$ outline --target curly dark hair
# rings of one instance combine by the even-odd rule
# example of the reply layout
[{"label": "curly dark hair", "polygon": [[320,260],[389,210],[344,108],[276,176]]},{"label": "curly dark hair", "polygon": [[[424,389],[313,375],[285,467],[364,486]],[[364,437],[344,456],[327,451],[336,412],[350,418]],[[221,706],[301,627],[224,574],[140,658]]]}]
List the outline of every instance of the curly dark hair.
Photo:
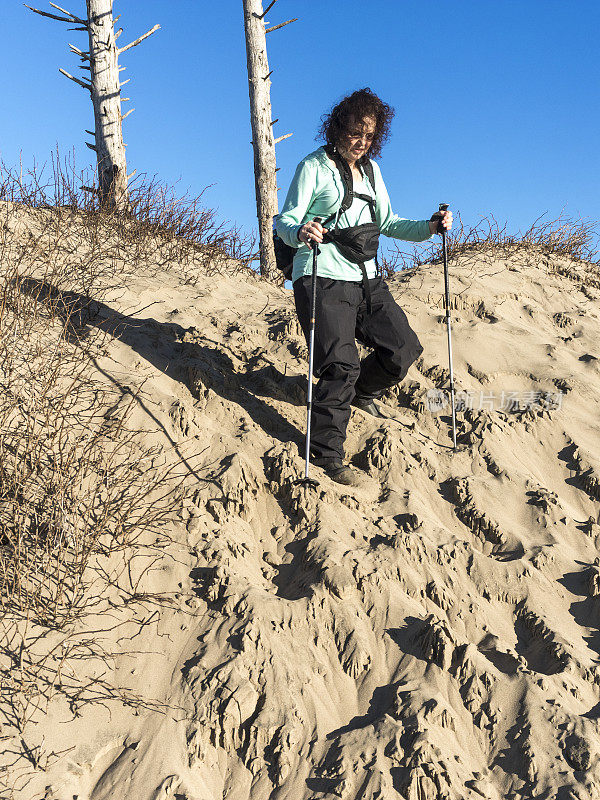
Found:
[{"label": "curly dark hair", "polygon": [[365,87],[345,97],[332,108],[330,112],[321,116],[321,126],[316,138],[324,140],[327,144],[336,145],[347,132],[351,119],[360,121],[369,116],[376,120],[375,136],[365,157],[372,158],[378,158],[383,146],[389,136],[391,124],[395,111],[391,106],[385,103],[369,88]]}]

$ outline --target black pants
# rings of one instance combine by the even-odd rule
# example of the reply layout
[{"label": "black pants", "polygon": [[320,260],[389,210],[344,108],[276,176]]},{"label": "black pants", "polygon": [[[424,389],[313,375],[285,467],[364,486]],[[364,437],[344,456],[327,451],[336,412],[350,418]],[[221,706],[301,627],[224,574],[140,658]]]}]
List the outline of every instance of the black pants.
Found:
[{"label": "black pants", "polygon": [[[372,312],[368,314],[362,283],[318,277],[317,282],[314,370],[318,382],[314,390],[311,432],[311,461],[320,465],[343,458],[347,426],[354,397],[373,398],[403,379],[411,365],[423,351],[422,347],[405,314],[395,301],[382,277],[371,279]],[[297,314],[307,342],[309,338],[311,283],[311,275],[298,278],[293,285]],[[360,362],[355,339],[374,350]]]}]

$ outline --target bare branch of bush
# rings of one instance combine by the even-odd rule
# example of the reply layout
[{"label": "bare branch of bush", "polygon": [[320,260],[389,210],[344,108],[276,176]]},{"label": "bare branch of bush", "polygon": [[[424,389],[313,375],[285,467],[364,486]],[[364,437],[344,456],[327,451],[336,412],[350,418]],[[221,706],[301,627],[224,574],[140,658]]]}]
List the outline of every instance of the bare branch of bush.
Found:
[{"label": "bare branch of bush", "polygon": [[[515,259],[524,265],[535,264],[545,257],[556,256],[597,266],[600,262],[600,230],[598,222],[561,216],[557,219],[543,221],[543,214],[523,233],[519,232],[512,234],[507,231],[507,223],[501,224],[491,215],[484,218],[474,227],[466,227],[459,214],[455,216],[455,227],[447,236],[447,252],[450,259],[461,257],[477,259],[484,257],[496,259]],[[401,271],[427,264],[433,264],[442,262],[441,238],[437,237],[434,241],[415,247],[408,254],[401,246],[394,243],[390,252],[383,262],[384,276],[390,277]]]},{"label": "bare branch of bush", "polygon": [[[44,772],[69,751],[57,752],[49,749],[39,735],[36,724],[47,711],[54,698],[60,697],[75,718],[81,715],[85,707],[91,704],[108,708],[113,704],[164,713],[175,708],[151,697],[142,696],[129,687],[115,686],[104,676],[114,670],[116,658],[122,654],[109,651],[103,642],[103,634],[110,633],[110,628],[102,631],[60,632],[34,625],[30,620],[8,615],[4,617],[0,632],[0,684],[2,688],[0,707],[0,795],[9,798],[23,790],[36,772]],[[126,655],[134,659],[137,653],[131,649]]]},{"label": "bare branch of bush", "polygon": [[[218,221],[215,212],[203,206],[203,190],[199,196],[177,195],[175,189],[143,174],[136,177],[130,185],[130,208],[127,212],[99,207],[93,184],[95,178],[91,168],[79,172],[75,169],[73,156],[61,160],[58,150],[51,155],[50,164],[18,170],[0,162],[0,200],[38,210],[33,234],[39,246],[35,265],[47,265],[49,254],[60,254],[61,261],[69,256],[73,269],[64,272],[74,279],[80,274],[78,266],[82,260],[89,262],[81,274],[101,279],[104,289],[116,284],[133,270],[175,269],[191,283],[204,275],[246,273],[253,272],[250,265],[257,259],[255,237],[243,235],[237,226]],[[59,248],[56,240],[58,229],[62,238]]]}]

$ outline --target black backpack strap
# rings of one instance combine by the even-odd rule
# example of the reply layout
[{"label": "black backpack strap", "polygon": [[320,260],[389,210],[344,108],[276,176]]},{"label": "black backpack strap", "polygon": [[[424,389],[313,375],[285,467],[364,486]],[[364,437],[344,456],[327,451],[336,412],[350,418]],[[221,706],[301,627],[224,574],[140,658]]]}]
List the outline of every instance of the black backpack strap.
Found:
[{"label": "black backpack strap", "polygon": [[374,171],[372,161],[367,157],[362,165],[362,166],[366,174],[372,189],[375,193],[375,184]]},{"label": "black backpack strap", "polygon": [[366,306],[368,314],[372,314],[372,299],[370,286],[369,279],[367,275],[365,263],[361,262],[359,265],[362,275],[362,284],[366,302]]},{"label": "black backpack strap", "polygon": [[351,207],[354,198],[353,185],[353,179],[350,167],[333,146],[328,144],[325,148],[325,152],[334,162],[340,175],[344,189],[344,195],[339,209],[333,214],[323,223],[324,227],[335,219],[338,220],[343,213]]},{"label": "black backpack strap", "polygon": [[[362,165],[372,190],[376,198],[374,170],[372,161],[367,156]],[[375,212],[376,204],[376,199],[371,198],[368,199],[369,205],[372,221],[372,222],[377,223]],[[381,272],[377,256],[376,254],[375,259],[377,274],[381,274]]]},{"label": "black backpack strap", "polygon": [[368,204],[371,216],[371,221],[376,224],[376,214],[375,216],[376,200],[369,195],[357,193],[354,193],[354,197],[364,201]]},{"label": "black backpack strap", "polygon": [[366,157],[361,165],[366,175],[374,195],[374,198],[366,195],[354,195],[364,200],[369,204],[372,222],[376,223],[375,209],[376,205],[375,182],[373,165],[371,160],[367,157]]}]

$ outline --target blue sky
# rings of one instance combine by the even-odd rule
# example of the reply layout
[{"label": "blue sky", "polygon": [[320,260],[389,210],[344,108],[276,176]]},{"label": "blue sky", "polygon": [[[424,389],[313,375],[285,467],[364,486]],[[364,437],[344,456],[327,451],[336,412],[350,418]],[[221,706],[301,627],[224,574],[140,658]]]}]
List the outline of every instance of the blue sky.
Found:
[{"label": "blue sky", "polygon": [[[490,213],[513,230],[526,227],[544,211],[550,219],[562,213],[598,219],[595,203],[600,176],[597,148],[600,117],[598,98],[597,34],[600,14],[598,0],[457,0],[435,4],[404,0],[279,0],[267,17],[272,25],[296,16],[300,20],[268,36],[276,136],[293,131],[293,137],[277,145],[281,204],[297,162],[313,149],[320,116],[347,92],[368,85],[396,109],[392,135],[379,161],[396,213],[409,218],[427,218],[443,200],[471,226]],[[223,217],[249,230],[256,224],[242,0],[215,2],[183,0],[115,0],[114,11],[125,30],[119,43],[125,44],[159,22],[161,30],[122,57],[130,102],[123,107],[136,109],[124,123],[129,166],[196,194],[208,187],[203,199]],[[87,35],[31,13],[17,0],[2,0],[3,44],[0,55],[0,155],[7,165],[43,163],[57,144],[63,154],[74,149],[78,167],[92,163],[93,153],[84,146],[84,130],[93,126],[92,105],[86,92],[59,74],[59,66],[81,75],[67,44],[85,45]],[[84,15],[84,0],[59,0],[58,4]],[[30,3],[51,12],[47,0]]]}]

